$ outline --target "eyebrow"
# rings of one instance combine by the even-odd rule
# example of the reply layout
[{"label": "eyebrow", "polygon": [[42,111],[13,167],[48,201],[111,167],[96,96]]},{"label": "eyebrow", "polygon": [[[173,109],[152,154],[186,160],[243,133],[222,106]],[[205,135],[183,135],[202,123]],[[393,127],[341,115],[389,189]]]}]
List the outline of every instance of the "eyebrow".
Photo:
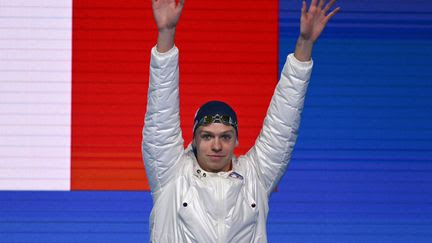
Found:
[{"label": "eyebrow", "polygon": [[234,134],[234,131],[232,130],[227,130],[217,134],[210,131],[205,130],[201,130],[200,132],[199,130],[199,134],[204,134],[202,133],[208,134],[215,135],[219,135],[232,134],[230,135]]}]

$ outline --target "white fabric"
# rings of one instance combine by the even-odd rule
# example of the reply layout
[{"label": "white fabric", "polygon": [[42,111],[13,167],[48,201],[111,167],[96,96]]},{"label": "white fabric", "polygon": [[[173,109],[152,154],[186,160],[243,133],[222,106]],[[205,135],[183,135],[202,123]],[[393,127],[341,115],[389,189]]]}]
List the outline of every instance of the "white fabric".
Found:
[{"label": "white fabric", "polygon": [[262,130],[255,144],[246,155],[233,159],[233,169],[229,172],[212,173],[204,171],[199,167],[190,145],[185,151],[180,127],[179,106],[179,86],[178,49],[175,47],[167,53],[160,54],[153,47],[150,71],[150,81],[142,147],[147,176],[150,184],[154,205],[150,218],[151,242],[267,242],[266,229],[266,222],[268,211],[268,199],[287,167],[296,139],[307,86],[312,67],[312,62],[298,62],[291,53],[288,57],[265,119]]}]

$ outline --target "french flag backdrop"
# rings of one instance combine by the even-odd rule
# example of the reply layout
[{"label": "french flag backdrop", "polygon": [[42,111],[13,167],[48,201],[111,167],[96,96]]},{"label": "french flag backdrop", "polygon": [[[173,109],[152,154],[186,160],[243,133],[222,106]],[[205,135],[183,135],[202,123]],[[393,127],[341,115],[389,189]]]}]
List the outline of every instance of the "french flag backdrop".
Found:
[{"label": "french flag backdrop", "polygon": [[[89,0],[0,0],[0,242],[149,242],[148,219],[152,204],[140,150],[141,132],[145,110],[150,49],[155,45],[157,33],[152,17],[150,0],[103,1]],[[289,169],[270,200],[268,231],[269,242],[432,242],[432,3],[426,0],[406,1],[339,1],[342,10],[331,22],[314,49],[315,64],[298,140]],[[187,0],[176,41],[180,50],[181,86],[181,123],[186,143],[190,142],[194,111],[204,102],[211,99],[225,100],[235,108],[239,116],[240,145],[235,154],[243,154],[254,143],[286,55],[293,51],[298,33],[300,0],[241,0],[199,1]]]}]

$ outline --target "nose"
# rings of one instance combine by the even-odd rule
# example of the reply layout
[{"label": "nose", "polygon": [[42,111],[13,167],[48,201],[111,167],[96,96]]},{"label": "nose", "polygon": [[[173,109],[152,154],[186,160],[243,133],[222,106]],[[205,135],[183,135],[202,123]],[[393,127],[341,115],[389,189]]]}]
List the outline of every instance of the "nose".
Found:
[{"label": "nose", "polygon": [[216,152],[220,152],[222,149],[221,140],[220,142],[219,138],[215,138],[212,144],[212,151]]}]

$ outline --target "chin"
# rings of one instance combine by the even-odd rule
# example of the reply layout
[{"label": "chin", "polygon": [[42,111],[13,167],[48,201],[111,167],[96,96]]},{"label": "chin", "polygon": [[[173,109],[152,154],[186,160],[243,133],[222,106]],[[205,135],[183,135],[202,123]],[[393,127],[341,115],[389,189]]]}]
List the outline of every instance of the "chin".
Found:
[{"label": "chin", "polygon": [[230,168],[229,165],[224,164],[223,166],[211,166],[207,167],[212,171],[210,172],[217,172],[226,171],[224,170],[226,167]]}]

